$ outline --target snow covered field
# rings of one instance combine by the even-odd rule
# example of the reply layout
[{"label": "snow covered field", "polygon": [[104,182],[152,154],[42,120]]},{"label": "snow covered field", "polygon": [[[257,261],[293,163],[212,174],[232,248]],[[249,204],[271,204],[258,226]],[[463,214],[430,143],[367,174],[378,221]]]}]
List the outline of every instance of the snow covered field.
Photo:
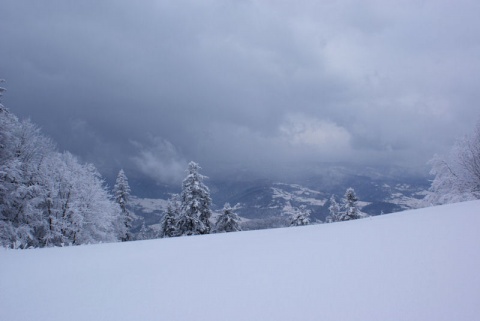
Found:
[{"label": "snow covered field", "polygon": [[302,227],[110,244],[28,250],[0,250],[0,320],[10,321],[101,320],[247,320],[251,321],[280,320],[363,320],[367,321],[406,320],[456,321],[480,320],[480,200],[380,216],[354,221]]}]

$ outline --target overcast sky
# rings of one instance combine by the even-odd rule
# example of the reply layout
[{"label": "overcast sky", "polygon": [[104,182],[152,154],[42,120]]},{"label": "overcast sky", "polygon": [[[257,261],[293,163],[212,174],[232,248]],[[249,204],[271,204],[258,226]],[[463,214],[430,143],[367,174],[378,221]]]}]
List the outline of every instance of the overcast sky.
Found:
[{"label": "overcast sky", "polygon": [[286,163],[301,166],[309,162],[353,162],[359,164],[393,164],[405,166],[422,166],[436,153],[444,153],[458,137],[471,131],[480,114],[480,8],[479,0],[345,1],[202,0],[158,1],[14,1],[0,0],[0,77],[7,80],[3,104],[21,118],[29,117],[56,141],[61,150],[68,150],[106,171],[122,168],[136,169],[160,180],[171,181],[183,175],[187,161],[196,160],[204,169],[267,166],[273,168]]}]

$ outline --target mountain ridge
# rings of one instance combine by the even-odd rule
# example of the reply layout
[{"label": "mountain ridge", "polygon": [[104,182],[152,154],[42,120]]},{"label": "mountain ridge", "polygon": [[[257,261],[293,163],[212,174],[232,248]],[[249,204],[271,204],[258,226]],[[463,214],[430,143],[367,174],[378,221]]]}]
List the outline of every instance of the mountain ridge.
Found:
[{"label": "mountain ridge", "polygon": [[[370,215],[379,215],[422,207],[422,199],[426,194],[430,183],[427,177],[419,175],[407,175],[398,169],[387,170],[385,175],[382,171],[368,168],[363,171],[357,172],[350,168],[335,166],[324,170],[322,175],[312,175],[306,178],[298,178],[289,182],[270,179],[259,179],[229,180],[207,179],[205,183],[210,188],[214,212],[219,212],[225,203],[238,204],[237,214],[246,219],[265,220],[282,217],[285,208],[305,206],[312,212],[312,220],[317,221],[324,221],[329,214],[330,198],[333,194],[340,203],[347,188],[353,186],[359,198],[359,206],[361,210]],[[147,226],[158,223],[165,212],[168,196],[180,190],[169,186],[158,186],[160,198],[144,197],[133,197],[131,204],[134,210],[139,216],[144,218]],[[274,220],[272,227],[277,227],[280,222]],[[138,220],[137,228],[142,224]]]}]

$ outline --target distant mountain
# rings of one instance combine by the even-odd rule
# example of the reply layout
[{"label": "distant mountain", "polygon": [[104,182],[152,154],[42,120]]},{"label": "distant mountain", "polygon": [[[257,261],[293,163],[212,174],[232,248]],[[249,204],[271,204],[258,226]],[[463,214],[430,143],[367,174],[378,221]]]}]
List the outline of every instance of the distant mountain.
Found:
[{"label": "distant mountain", "polygon": [[[384,214],[421,207],[420,201],[424,196],[429,186],[429,179],[424,175],[411,174],[398,168],[383,168],[379,169],[369,168],[355,169],[339,166],[331,166],[320,170],[316,170],[313,175],[298,177],[283,177],[288,181],[280,181],[269,179],[256,179],[252,178],[231,180],[225,179],[208,179],[205,183],[210,189],[214,205],[213,210],[219,212],[225,202],[229,202],[232,206],[238,204],[237,213],[244,218],[252,220],[281,219],[285,209],[304,205],[311,210],[313,221],[317,220],[324,221],[329,212],[330,198],[333,194],[340,203],[347,188],[353,186],[359,198],[358,204],[362,211],[370,215],[377,215]],[[145,182],[132,184],[132,192],[138,196],[135,186],[141,186],[146,197],[137,196],[132,199],[131,203],[136,214],[142,216],[145,220],[146,225],[151,225],[159,222],[166,207],[166,201],[171,193],[180,193],[180,186],[176,187]],[[280,221],[270,221],[270,225],[282,225]]]}]

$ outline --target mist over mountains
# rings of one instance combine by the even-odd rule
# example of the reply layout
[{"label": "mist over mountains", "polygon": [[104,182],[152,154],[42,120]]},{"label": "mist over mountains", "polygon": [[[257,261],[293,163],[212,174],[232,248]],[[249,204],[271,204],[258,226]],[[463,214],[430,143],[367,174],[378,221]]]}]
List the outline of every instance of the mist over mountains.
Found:
[{"label": "mist over mountains", "polygon": [[[311,212],[312,221],[324,221],[329,212],[330,198],[333,194],[339,202],[348,187],[354,188],[359,198],[359,206],[363,212],[372,215],[378,215],[421,207],[423,199],[430,185],[429,176],[423,173],[414,172],[398,167],[352,167],[330,164],[322,164],[312,168],[311,174],[307,174],[307,168],[292,168],[285,171],[283,175],[269,175],[268,170],[262,176],[250,171],[239,171],[230,175],[211,176],[204,182],[210,189],[213,202],[213,211],[220,211],[225,203],[238,204],[237,214],[247,220],[270,220],[266,227],[273,227],[280,222],[271,219],[281,220],[290,207],[299,207],[304,204]],[[135,213],[145,219],[146,225],[158,224],[167,206],[167,200],[171,194],[180,192],[181,184],[160,184],[152,180],[144,178],[139,179],[135,177],[129,177],[133,195],[132,206]]]}]

